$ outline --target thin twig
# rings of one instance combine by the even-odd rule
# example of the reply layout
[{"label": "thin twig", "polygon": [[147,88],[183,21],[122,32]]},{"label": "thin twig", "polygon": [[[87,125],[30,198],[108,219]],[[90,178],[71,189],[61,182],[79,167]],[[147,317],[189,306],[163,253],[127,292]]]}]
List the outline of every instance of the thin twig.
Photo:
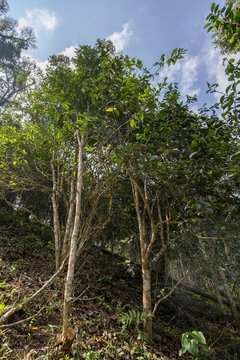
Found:
[{"label": "thin twig", "polygon": [[81,294],[77,297],[71,299],[72,302],[79,300],[84,293],[88,290],[90,286],[87,286],[87,288],[83,290]]},{"label": "thin twig", "polygon": [[21,309],[30,302],[36,298],[39,294],[43,292],[47,286],[49,286],[62,270],[69,255],[70,254],[68,254],[63,261],[60,267],[49,280],[45,282],[43,286],[29,297],[29,298],[22,302],[22,304],[19,304],[11,309],[7,312],[3,314],[0,318],[0,324],[3,324],[11,315],[15,313]]},{"label": "thin twig", "polygon": [[46,305],[44,305],[37,313],[29,317],[11,324],[0,325],[0,329],[5,329],[14,327],[22,324],[32,319],[40,314],[40,312],[42,312],[46,307]]},{"label": "thin twig", "polygon": [[185,274],[176,284],[169,293],[162,298],[158,300],[154,307],[153,311],[152,312],[153,317],[156,312],[157,308],[160,303],[164,301],[172,294],[179,284],[183,281],[187,274],[188,274],[189,270],[187,270]]},{"label": "thin twig", "polygon": [[214,339],[216,340],[209,346],[209,350],[210,349],[219,341],[223,334],[225,330],[228,326],[233,324],[235,321],[231,322],[230,324],[228,324],[224,327],[223,328],[220,334],[217,338],[218,339]]}]

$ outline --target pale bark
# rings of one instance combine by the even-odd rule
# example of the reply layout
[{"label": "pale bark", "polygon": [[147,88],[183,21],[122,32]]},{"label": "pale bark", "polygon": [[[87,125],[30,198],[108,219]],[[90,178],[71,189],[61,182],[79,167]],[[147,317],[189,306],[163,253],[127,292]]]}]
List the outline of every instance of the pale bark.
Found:
[{"label": "pale bark", "polygon": [[[143,221],[141,214],[139,201],[138,190],[135,182],[132,179],[131,181],[136,212],[138,221],[139,233],[140,248],[141,254],[142,274],[143,290],[143,311],[145,311],[146,315],[151,315],[152,306],[151,303],[151,273],[149,263],[149,252],[147,252],[148,247],[147,247],[145,235],[146,234],[145,229],[145,221]],[[146,335],[148,344],[152,344],[152,316],[148,316],[144,324],[144,328]]]},{"label": "pale bark", "polygon": [[76,199],[75,212],[74,223],[71,240],[67,276],[65,284],[64,300],[63,311],[63,349],[66,345],[64,342],[68,337],[70,327],[71,329],[70,320],[70,311],[71,299],[73,291],[73,280],[75,267],[77,248],[77,243],[79,232],[80,225],[81,207],[82,186],[83,180],[83,151],[84,135],[81,135],[81,140],[78,132],[76,134],[78,145],[78,158],[77,162],[78,166],[77,174],[76,187]]},{"label": "pale bark", "polygon": [[65,231],[63,242],[62,251],[62,257],[63,259],[66,255],[68,250],[69,250],[69,246],[73,228],[72,223],[73,225],[74,211],[74,194],[75,196],[74,187],[74,175],[72,174],[71,182],[70,187],[70,196],[69,205],[68,214]]},{"label": "pale bark", "polygon": [[[142,265],[142,269],[143,289],[143,310],[147,313],[145,314],[150,315],[152,310],[151,297],[151,273],[147,265],[146,268],[144,262]],[[147,343],[150,344],[152,343],[152,316],[149,316],[146,320],[145,324],[144,325],[144,329],[146,333],[147,339]]]},{"label": "pale bark", "polygon": [[38,312],[33,315],[29,316],[29,317],[18,321],[10,324],[0,325],[0,329],[6,329],[13,328],[29,321],[32,319],[37,317],[46,307],[46,305],[44,305]]},{"label": "pale bark", "polygon": [[137,216],[139,231],[139,237],[140,245],[141,257],[143,260],[145,253],[146,248],[145,237],[145,230],[144,232],[141,216],[140,207],[139,202],[138,191],[136,186],[133,180],[131,180],[132,189],[136,212]]},{"label": "pale bark", "polygon": [[60,247],[60,227],[58,210],[57,195],[57,185],[56,172],[54,164],[55,158],[55,150],[53,150],[52,160],[51,160],[52,180],[53,185],[52,192],[52,196],[51,201],[52,199],[53,217],[53,226],[54,232],[55,248],[55,252],[56,270],[58,270],[60,263],[61,250]]}]

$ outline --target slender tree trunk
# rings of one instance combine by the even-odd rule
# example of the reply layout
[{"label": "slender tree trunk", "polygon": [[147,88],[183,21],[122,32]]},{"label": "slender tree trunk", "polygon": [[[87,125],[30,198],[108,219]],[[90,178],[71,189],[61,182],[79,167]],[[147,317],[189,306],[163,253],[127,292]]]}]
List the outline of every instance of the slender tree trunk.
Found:
[{"label": "slender tree trunk", "polygon": [[[143,311],[145,311],[147,315],[151,315],[152,310],[151,297],[151,270],[150,272],[149,267],[143,260],[142,263],[142,270],[143,290]],[[152,316],[149,316],[146,321],[144,325],[144,329],[146,333],[147,339],[147,343],[150,344],[152,343]]]},{"label": "slender tree trunk", "polygon": [[[149,266],[149,252],[147,252],[147,246],[145,237],[146,235],[145,227],[145,223],[144,219],[142,219],[139,201],[138,190],[136,184],[131,179],[132,188],[138,222],[139,230],[139,236],[141,255],[142,270],[143,292],[143,311],[145,311],[147,315],[151,315],[152,308],[151,299],[151,272]],[[153,317],[149,316],[146,321],[144,325],[144,330],[146,334],[148,344],[152,344],[152,318]]]},{"label": "slender tree trunk", "polygon": [[52,196],[51,201],[52,199],[53,215],[53,227],[54,231],[55,249],[55,253],[56,271],[59,269],[60,263],[61,250],[60,245],[60,227],[58,210],[57,195],[57,185],[56,172],[54,163],[55,159],[55,150],[53,150],[53,154],[51,162],[52,177],[53,187]]},{"label": "slender tree trunk", "polygon": [[80,138],[77,132],[78,152],[78,166],[76,188],[76,201],[75,212],[74,225],[71,240],[67,276],[65,284],[64,302],[63,309],[63,341],[62,350],[67,351],[70,347],[74,338],[74,332],[71,326],[70,317],[70,311],[71,299],[73,291],[73,282],[75,266],[77,249],[77,243],[79,232],[80,225],[81,205],[82,186],[83,178],[83,149],[84,135]]},{"label": "slender tree trunk", "polygon": [[66,226],[63,243],[62,250],[62,258],[65,258],[66,255],[68,250],[73,228],[72,223],[73,225],[74,209],[74,193],[75,195],[74,186],[74,177],[72,173],[72,176],[70,188],[70,194],[69,207],[67,221]]},{"label": "slender tree trunk", "polygon": [[238,325],[240,322],[240,318],[234,301],[228,284],[226,277],[223,270],[222,270],[221,266],[218,266],[218,271],[221,278],[223,282],[224,289],[230,306],[233,318]]},{"label": "slender tree trunk", "polygon": [[[157,203],[158,215],[160,227],[160,240],[162,249],[163,249],[165,245],[164,226],[160,204],[159,197],[157,199]],[[165,286],[166,274],[167,270],[166,257],[166,253],[164,252],[161,257],[160,260],[160,279],[162,287],[164,284]]]},{"label": "slender tree trunk", "polygon": [[221,295],[219,291],[218,284],[215,279],[214,276],[213,270],[212,272],[212,277],[213,275],[212,282],[213,286],[216,296],[218,303],[223,314],[224,315],[226,315],[226,313],[223,302],[222,301]]}]

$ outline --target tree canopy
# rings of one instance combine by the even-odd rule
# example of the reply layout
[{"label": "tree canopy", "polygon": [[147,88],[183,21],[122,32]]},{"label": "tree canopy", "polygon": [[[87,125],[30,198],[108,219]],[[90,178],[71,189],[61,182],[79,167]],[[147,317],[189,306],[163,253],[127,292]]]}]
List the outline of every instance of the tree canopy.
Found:
[{"label": "tree canopy", "polygon": [[26,58],[21,57],[23,50],[26,50],[30,47],[34,47],[36,42],[32,28],[26,27],[18,30],[18,21],[6,15],[9,10],[8,4],[6,0],[0,0],[0,46],[1,50],[0,55],[0,70],[1,74],[0,81],[0,106],[4,105],[17,93],[23,90],[27,77],[30,73],[31,65],[30,61]]},{"label": "tree canopy", "polygon": [[[166,78],[161,84],[156,81],[158,73],[165,64],[172,66],[184,56],[184,49],[174,49],[168,59],[164,54],[151,69],[146,68],[140,60],[117,53],[112,42],[108,40],[97,40],[94,46],[80,45],[76,50],[76,56],[72,59],[62,55],[54,55],[50,57],[46,72],[35,82],[35,86],[25,87],[24,82],[28,71],[21,59],[21,51],[34,44],[33,32],[28,28],[17,33],[17,22],[4,16],[8,9],[7,1],[1,0],[0,5],[1,16],[0,37],[4,51],[0,55],[0,66],[4,74],[1,79],[1,105],[8,103],[1,120],[0,135],[0,196],[16,213],[27,212],[26,222],[33,221],[52,231],[50,244],[54,254],[56,272],[39,291],[43,290],[65,268],[61,350],[67,352],[70,348],[75,335],[71,306],[74,302],[74,276],[80,257],[87,248],[94,246],[98,255],[103,250],[111,250],[113,256],[126,256],[125,262],[134,260],[141,270],[142,282],[142,316],[146,342],[151,345],[153,340],[153,320],[159,305],[171,296],[178,285],[183,281],[190,285],[198,286],[214,294],[221,309],[224,314],[223,296],[228,305],[235,323],[239,324],[238,306],[235,301],[239,295],[239,229],[240,225],[239,166],[239,61],[226,59],[226,72],[230,83],[218,104],[195,112],[191,110],[192,97],[183,102],[177,84],[169,83]],[[239,51],[239,8],[232,3],[220,10],[218,5],[212,4],[206,27],[220,39],[218,45],[226,52]],[[18,305],[18,299],[10,311],[4,304],[0,320],[1,325],[30,300],[25,300]],[[216,83],[208,91],[217,91]],[[35,292],[29,299],[35,299],[39,292]],[[9,101],[18,92],[15,102]]]}]

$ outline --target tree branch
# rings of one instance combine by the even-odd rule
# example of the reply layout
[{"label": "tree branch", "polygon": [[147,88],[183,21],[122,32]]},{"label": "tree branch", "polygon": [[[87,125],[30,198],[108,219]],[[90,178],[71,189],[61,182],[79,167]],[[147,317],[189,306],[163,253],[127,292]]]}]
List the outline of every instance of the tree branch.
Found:
[{"label": "tree branch", "polygon": [[175,290],[179,284],[183,281],[187,274],[188,274],[189,270],[187,270],[185,274],[175,285],[169,293],[162,298],[158,300],[154,307],[153,312],[152,310],[152,315],[154,316],[156,312],[157,308],[159,304],[167,299]]},{"label": "tree branch", "polygon": [[20,304],[14,307],[10,310],[2,315],[0,318],[0,324],[2,324],[12,315],[21,309],[33,300],[48,287],[59,274],[62,270],[69,255],[70,254],[68,254],[63,261],[60,267],[59,268],[50,279],[46,281],[44,285],[27,299]]}]

